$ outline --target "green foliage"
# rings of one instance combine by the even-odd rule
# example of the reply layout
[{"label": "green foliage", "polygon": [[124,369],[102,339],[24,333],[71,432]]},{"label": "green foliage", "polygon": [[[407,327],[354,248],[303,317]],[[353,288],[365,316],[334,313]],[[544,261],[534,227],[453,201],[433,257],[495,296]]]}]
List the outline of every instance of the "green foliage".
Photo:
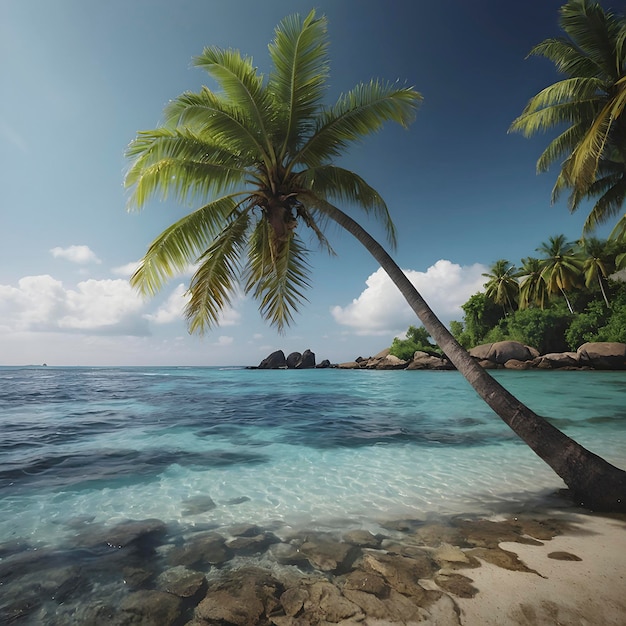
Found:
[{"label": "green foliage", "polygon": [[599,331],[597,337],[597,341],[602,341],[626,343],[626,303],[618,306],[613,306],[612,314],[606,324]]},{"label": "green foliage", "polygon": [[[626,282],[611,278],[624,251],[626,243],[613,240],[604,241],[590,236],[575,242],[569,242],[562,234],[551,237],[538,248],[543,258],[523,257],[519,272],[513,272],[514,266],[505,260],[499,260],[491,268],[484,292],[472,295],[462,307],[465,315],[463,322],[451,322],[451,333],[466,350],[478,344],[509,340],[514,340],[534,347],[543,353],[575,350],[583,343],[593,341],[613,341],[624,342],[626,338]],[[510,293],[508,299],[503,297],[503,288],[506,283],[507,288],[517,286],[518,294]],[[519,310],[512,310],[514,302],[519,302]],[[510,313],[503,315],[505,303]],[[509,285],[509,278],[517,279]]]},{"label": "green foliage", "polygon": [[559,352],[567,350],[568,346],[565,338],[565,334],[572,317],[564,306],[556,306],[544,310],[538,309],[527,309],[516,311],[514,315],[510,316],[507,321],[508,327],[508,338],[536,348],[540,353]]},{"label": "green foliage", "polygon": [[390,354],[404,360],[411,360],[416,351],[422,351],[434,354],[440,354],[440,349],[429,341],[430,335],[424,327],[409,326],[406,332],[406,339],[394,338],[390,350]]},{"label": "green foliage", "polygon": [[598,340],[598,332],[601,327],[605,325],[608,319],[610,312],[601,301],[592,301],[588,305],[583,313],[575,315],[565,335],[568,346],[571,350],[575,350],[584,343]]},{"label": "green foliage", "polygon": [[461,306],[465,314],[464,319],[464,323],[466,338],[471,346],[481,344],[487,334],[499,321],[503,316],[503,309],[485,295],[485,293],[478,293],[471,296],[467,302]]},{"label": "green foliage", "polygon": [[553,201],[566,189],[570,191],[568,206],[573,212],[589,199],[597,199],[584,225],[585,232],[591,232],[600,223],[619,214],[626,195],[625,153],[626,127],[622,121],[626,106],[626,92],[623,87],[626,79],[626,18],[603,8],[594,0],[570,0],[561,7],[559,24],[563,32],[561,37],[547,39],[534,47],[529,54],[543,57],[553,62],[562,79],[547,87],[531,98],[520,116],[513,122],[511,129],[529,137],[544,131],[557,131],[537,162],[537,171],[546,172],[551,164],[559,164],[560,170],[553,191]]}]

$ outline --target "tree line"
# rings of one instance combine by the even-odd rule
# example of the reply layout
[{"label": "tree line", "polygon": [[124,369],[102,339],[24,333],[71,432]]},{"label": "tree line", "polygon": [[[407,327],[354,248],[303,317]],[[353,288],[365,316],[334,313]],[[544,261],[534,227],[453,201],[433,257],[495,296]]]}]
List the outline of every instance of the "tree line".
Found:
[{"label": "tree line", "polygon": [[[469,349],[479,344],[508,340],[518,341],[536,348],[542,353],[576,350],[582,343],[594,341],[626,342],[626,276],[622,277],[620,270],[626,269],[626,243],[612,239],[606,240],[591,237],[569,242],[563,234],[550,237],[537,248],[538,257],[524,257],[518,266],[505,259],[498,259],[484,275],[484,290],[472,295],[462,306],[464,314],[463,321],[451,321],[450,326],[451,333],[464,348]],[[410,326],[404,339],[394,337],[390,353],[408,361],[417,350],[435,354],[441,353],[440,347],[433,343],[425,328]]]}]

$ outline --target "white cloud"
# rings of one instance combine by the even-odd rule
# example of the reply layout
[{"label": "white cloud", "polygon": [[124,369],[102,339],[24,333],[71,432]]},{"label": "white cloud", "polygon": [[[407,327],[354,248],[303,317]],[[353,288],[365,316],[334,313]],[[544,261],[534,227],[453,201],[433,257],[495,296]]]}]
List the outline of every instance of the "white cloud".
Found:
[{"label": "white cloud", "polygon": [[233,344],[234,340],[235,339],[231,336],[227,336],[221,335],[223,336],[219,336],[217,342],[216,341],[214,345],[216,345],[222,347],[228,346]]},{"label": "white cloud", "polygon": [[129,277],[133,275],[140,265],[140,261],[133,261],[135,262],[130,262],[124,265],[115,267],[111,270],[114,275],[120,276]]},{"label": "white cloud", "polygon": [[[366,279],[366,289],[348,305],[332,307],[331,312],[336,322],[342,325],[350,327],[359,335],[386,335],[403,331],[410,325],[420,325],[419,321],[387,274],[380,268]],[[425,272],[413,270],[403,270],[406,275],[440,319],[446,324],[454,319],[461,320],[463,315],[461,307],[471,295],[481,290],[485,279],[481,275],[487,268],[481,264],[462,266],[443,259],[438,261]]]},{"label": "white cloud", "polygon": [[96,255],[87,245],[72,245],[66,248],[56,247],[52,248],[50,251],[53,257],[64,259],[73,263],[81,264],[94,263],[101,263],[101,262]]},{"label": "white cloud", "polygon": [[125,334],[138,335],[147,334],[147,324],[137,315],[144,304],[140,297],[132,290],[128,282],[120,279],[112,280],[87,280],[78,283],[74,289],[65,288],[62,282],[48,275],[25,277],[19,280],[17,286],[0,285],[0,317],[4,332],[36,331],[41,332],[79,332],[91,334]]},{"label": "white cloud", "polygon": [[174,321],[183,319],[183,310],[189,298],[186,292],[185,286],[180,283],[170,295],[164,304],[160,306],[154,314],[148,314],[144,315],[145,318],[157,324],[166,324]]},{"label": "white cloud", "polygon": [[[153,313],[144,315],[144,318],[157,324],[167,324],[175,321],[184,319],[184,309],[189,299],[189,295],[184,284],[180,283],[176,288],[162,305]],[[242,315],[233,307],[229,307],[220,314],[218,326],[221,327],[238,325]],[[235,306],[244,299],[239,293],[232,299]]]}]

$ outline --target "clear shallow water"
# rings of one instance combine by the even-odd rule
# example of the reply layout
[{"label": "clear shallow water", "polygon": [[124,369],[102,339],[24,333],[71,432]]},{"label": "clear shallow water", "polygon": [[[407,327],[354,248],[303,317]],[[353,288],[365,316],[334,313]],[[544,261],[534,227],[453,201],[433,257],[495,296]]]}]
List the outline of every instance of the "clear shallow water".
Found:
[{"label": "clear shallow water", "polygon": [[[280,549],[295,549],[299,536],[343,536],[346,530],[363,529],[395,539],[393,519],[431,520],[452,514],[492,514],[508,509],[532,511],[563,484],[486,406],[457,372],[344,371],[340,370],[274,371],[208,368],[5,368],[0,368],[0,623],[44,626],[145,623],[182,625],[190,620],[208,582],[251,564],[276,573],[295,566],[280,559]],[[586,446],[621,467],[626,467],[626,372],[525,372],[501,371],[495,376],[523,401]],[[165,593],[171,573],[203,577],[203,586],[193,596]],[[154,602],[179,602],[176,620],[166,619]],[[241,546],[259,540],[252,552]]]},{"label": "clear shallow water", "polygon": [[[127,519],[155,518],[187,528],[204,525],[221,526],[241,522],[296,527],[308,525],[374,527],[379,521],[401,516],[418,517],[463,512],[492,512],[504,501],[534,499],[541,491],[563,488],[562,482],[488,409],[458,373],[320,370],[286,371],[204,368],[46,368],[0,368],[0,543],[19,540],[57,546],[73,534],[77,519],[112,525]],[[496,377],[522,400],[582,444],[621,467],[626,467],[626,372],[496,372]]]}]

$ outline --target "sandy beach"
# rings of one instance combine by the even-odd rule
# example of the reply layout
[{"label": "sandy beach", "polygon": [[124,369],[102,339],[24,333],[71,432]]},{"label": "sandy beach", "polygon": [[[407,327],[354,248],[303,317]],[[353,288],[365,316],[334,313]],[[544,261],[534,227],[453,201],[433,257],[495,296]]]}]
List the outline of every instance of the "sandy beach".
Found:
[{"label": "sandy beach", "polygon": [[466,626],[500,626],[506,624],[535,625],[608,625],[623,626],[626,622],[626,520],[596,515],[571,514],[571,529],[539,545],[527,545],[514,542],[501,542],[500,548],[515,554],[532,572],[510,571],[481,559],[481,567],[474,569],[468,574],[479,593],[473,598],[455,598],[460,611],[460,623]]}]

